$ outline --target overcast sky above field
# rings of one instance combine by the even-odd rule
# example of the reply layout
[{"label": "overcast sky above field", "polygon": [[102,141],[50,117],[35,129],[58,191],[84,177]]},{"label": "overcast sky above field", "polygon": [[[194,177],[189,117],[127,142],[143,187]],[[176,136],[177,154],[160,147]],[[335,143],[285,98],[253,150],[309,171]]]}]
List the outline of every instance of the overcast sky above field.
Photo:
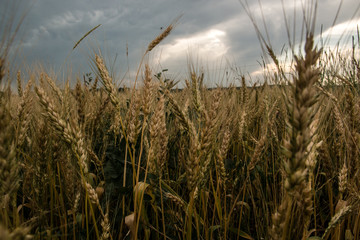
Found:
[{"label": "overcast sky above field", "polygon": [[[220,82],[221,74],[228,65],[235,66],[244,73],[252,73],[260,69],[257,61],[261,61],[261,48],[251,21],[238,0],[133,0],[43,0],[21,1],[16,0],[17,4],[12,0],[0,0],[0,11],[6,11],[8,15],[16,7],[18,16],[27,10],[27,14],[18,39],[22,41],[20,55],[30,64],[40,62],[47,68],[51,67],[60,72],[72,65],[72,72],[82,74],[90,71],[90,57],[100,49],[109,67],[113,65],[114,71],[119,78],[123,77],[129,67],[127,78],[132,79],[142,56],[148,45],[173,19],[182,14],[181,18],[173,31],[149,56],[149,62],[155,71],[166,68],[172,77],[183,78],[187,72],[187,65],[190,53],[194,63],[198,66],[203,66],[211,81]],[[283,45],[288,43],[285,29],[281,0],[262,0],[262,9],[272,45],[276,53],[280,52]],[[337,39],[345,30],[356,35],[356,26],[360,23],[359,0],[344,0],[336,23],[340,26],[332,31],[332,39]],[[317,23],[317,34],[322,23],[324,33],[331,27],[339,5],[340,0],[320,0],[318,4]],[[251,10],[264,34],[263,25],[260,16],[260,7],[258,1],[248,1]],[[285,10],[290,20],[293,16],[294,2],[300,3],[305,1],[284,0],[285,4]],[[87,32],[98,24],[102,25],[93,32],[72,52],[73,45]],[[301,17],[301,5],[296,5],[297,17]],[[300,20],[296,28],[300,29]],[[126,55],[128,45],[128,62]]]}]

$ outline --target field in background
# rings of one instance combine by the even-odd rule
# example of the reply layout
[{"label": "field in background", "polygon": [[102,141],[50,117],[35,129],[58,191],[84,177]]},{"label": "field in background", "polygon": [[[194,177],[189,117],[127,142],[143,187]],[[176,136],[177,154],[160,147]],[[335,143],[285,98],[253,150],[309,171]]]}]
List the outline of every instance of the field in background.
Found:
[{"label": "field in background", "polygon": [[[30,79],[23,79],[20,71],[15,79],[11,79],[5,55],[0,57],[0,239],[24,239],[32,237],[36,239],[292,239],[360,239],[360,152],[360,63],[355,42],[351,54],[345,55],[330,52],[324,53],[314,45],[310,30],[306,36],[303,54],[296,57],[290,74],[286,74],[270,47],[268,51],[278,71],[264,73],[265,85],[245,87],[246,78],[242,77],[242,87],[208,89],[203,83],[206,74],[190,69],[190,76],[183,91],[172,91],[176,83],[154,72],[141,60],[137,81],[142,82],[141,87],[119,91],[100,55],[94,55],[95,79],[77,83],[73,90],[67,84],[61,89],[55,77],[45,71],[29,73]],[[149,45],[144,57],[172,31],[172,24]],[[11,91],[8,83],[17,81],[17,93]]]}]

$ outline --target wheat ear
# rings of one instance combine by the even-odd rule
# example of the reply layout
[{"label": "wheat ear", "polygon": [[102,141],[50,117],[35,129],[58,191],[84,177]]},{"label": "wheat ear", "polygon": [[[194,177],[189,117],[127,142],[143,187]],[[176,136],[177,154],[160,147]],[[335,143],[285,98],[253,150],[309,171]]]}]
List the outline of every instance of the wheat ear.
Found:
[{"label": "wheat ear", "polygon": [[[309,189],[307,182],[308,170],[306,166],[306,161],[308,153],[308,146],[312,138],[310,129],[315,113],[314,106],[317,100],[314,84],[318,81],[320,72],[316,65],[318,59],[319,59],[321,52],[314,47],[313,35],[310,33],[307,37],[305,44],[305,58],[295,56],[297,76],[292,84],[293,100],[285,96],[288,102],[287,106],[289,113],[289,118],[288,131],[290,138],[284,142],[284,153],[287,159],[284,163],[284,167],[286,174],[285,183],[284,185],[288,195],[291,196],[283,199],[282,205],[286,204],[286,214],[278,217],[282,220],[275,223],[283,226],[281,236],[292,239],[301,238],[302,234],[306,229],[308,221],[310,217],[312,207],[311,194],[311,189]],[[293,208],[298,211],[303,213],[301,218],[294,219],[293,227],[290,227],[290,221],[292,221],[291,213]],[[280,229],[278,226],[274,228]]]}]

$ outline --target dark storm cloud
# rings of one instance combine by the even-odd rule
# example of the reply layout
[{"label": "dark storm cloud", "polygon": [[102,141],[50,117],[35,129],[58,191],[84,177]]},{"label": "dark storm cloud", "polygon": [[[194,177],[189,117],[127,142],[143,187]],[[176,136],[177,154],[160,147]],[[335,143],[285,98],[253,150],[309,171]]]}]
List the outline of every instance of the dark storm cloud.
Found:
[{"label": "dark storm cloud", "polygon": [[[206,60],[214,60],[218,57],[216,51],[222,53],[224,58],[243,67],[245,71],[254,71],[258,66],[257,61],[262,53],[252,23],[239,2],[235,0],[218,1],[214,0],[188,0],[184,1],[168,0],[106,0],[102,1],[94,0],[36,0],[31,2],[23,1],[18,12],[30,9],[23,25],[21,55],[30,63],[38,61],[56,68],[70,63],[73,68],[72,72],[81,74],[90,71],[89,62],[94,50],[101,49],[109,64],[117,56],[115,67],[116,71],[125,72],[127,68],[126,51],[128,45],[130,72],[136,71],[139,61],[147,46],[171,21],[181,14],[183,14],[176,27],[169,37],[152,53],[150,60],[156,61],[182,75],[186,66],[186,52],[193,48],[195,56],[198,52]],[[262,8],[270,40],[275,52],[279,53],[283,45],[288,43],[281,4],[281,0],[262,0]],[[317,24],[319,33],[321,23],[324,31],[331,27],[340,1],[330,0],[321,0],[318,5]],[[357,0],[344,0],[342,6],[337,23],[348,21],[353,15],[358,5]],[[249,1],[249,8],[264,35],[265,31],[260,12],[258,1]],[[73,46],[85,33],[98,24],[103,24],[83,41],[76,50],[71,51]],[[302,1],[284,1],[287,18],[292,22],[294,2]],[[297,4],[298,36],[300,31],[302,12]],[[0,6],[10,5],[11,0],[0,0]],[[354,16],[359,19],[359,12]]]}]

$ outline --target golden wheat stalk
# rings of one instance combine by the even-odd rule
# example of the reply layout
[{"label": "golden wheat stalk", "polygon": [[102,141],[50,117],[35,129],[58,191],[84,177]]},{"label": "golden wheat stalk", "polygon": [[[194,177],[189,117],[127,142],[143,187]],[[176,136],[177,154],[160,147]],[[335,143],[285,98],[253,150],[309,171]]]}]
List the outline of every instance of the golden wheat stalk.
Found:
[{"label": "golden wheat stalk", "polygon": [[70,145],[73,152],[78,159],[78,163],[82,172],[86,176],[88,173],[88,169],[87,164],[88,158],[84,140],[81,132],[72,126],[69,121],[65,121],[55,109],[51,101],[43,89],[35,86],[35,90],[41,105],[45,111],[44,115],[45,115],[54,129],[62,138],[66,143]]},{"label": "golden wheat stalk", "polygon": [[112,78],[111,78],[107,69],[104,63],[102,58],[99,55],[95,54],[95,63],[99,72],[100,76],[103,81],[103,82],[105,89],[108,93],[111,101],[117,110],[120,108],[120,103],[116,93],[118,93],[117,92],[113,84]]},{"label": "golden wheat stalk", "polygon": [[100,24],[96,26],[90,30],[81,38],[77,41],[73,47],[73,51],[80,43],[80,42],[84,40],[85,38],[99,27],[102,25]]},{"label": "golden wheat stalk", "polygon": [[[310,33],[307,37],[305,44],[305,52],[306,54],[304,58],[295,56],[297,76],[292,84],[293,100],[286,96],[284,97],[288,101],[287,105],[289,112],[289,126],[288,131],[290,138],[284,141],[284,153],[287,159],[284,163],[284,167],[286,175],[284,186],[286,190],[286,194],[292,197],[285,197],[281,205],[284,209],[285,205],[287,209],[285,215],[280,215],[274,224],[279,224],[283,227],[273,225],[273,229],[282,229],[280,235],[284,238],[296,239],[301,238],[303,233],[306,232],[312,208],[311,191],[307,183],[308,169],[306,166],[306,160],[308,156],[308,146],[312,138],[310,129],[315,113],[314,106],[317,100],[314,84],[318,81],[320,72],[316,65],[322,51],[314,48],[314,42],[313,35]],[[290,215],[293,211],[297,211],[302,213],[301,218],[295,218]],[[295,221],[292,228],[290,225],[290,221]]]},{"label": "golden wheat stalk", "polygon": [[149,159],[149,171],[152,173],[157,173],[160,177],[164,170],[164,166],[166,162],[167,151],[168,135],[167,137],[166,122],[164,108],[164,104],[165,100],[163,95],[161,95],[153,116],[152,116],[150,124],[150,150],[151,156]]},{"label": "golden wheat stalk", "polygon": [[150,43],[147,48],[146,53],[151,51],[160,43],[169,35],[174,28],[178,21],[181,17],[181,15],[179,16],[173,20],[171,24],[166,27],[164,31],[160,34],[151,42]]}]

